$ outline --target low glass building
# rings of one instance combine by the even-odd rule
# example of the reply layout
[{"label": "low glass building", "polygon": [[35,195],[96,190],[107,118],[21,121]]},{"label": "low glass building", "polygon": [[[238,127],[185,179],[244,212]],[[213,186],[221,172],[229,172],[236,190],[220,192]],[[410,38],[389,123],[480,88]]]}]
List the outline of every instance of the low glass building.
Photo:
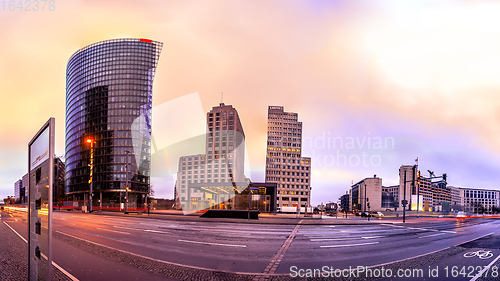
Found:
[{"label": "low glass building", "polygon": [[128,186],[128,208],[142,207],[150,188],[151,126],[152,90],[154,76],[163,43],[145,39],[114,39],[95,43],[79,50],[72,55],[67,63],[66,90],[66,143],[65,150],[66,164],[65,168],[66,176],[65,193],[67,200],[84,202],[88,198],[92,179],[93,201],[94,209],[101,206],[105,208],[121,208],[126,201],[126,190]]}]

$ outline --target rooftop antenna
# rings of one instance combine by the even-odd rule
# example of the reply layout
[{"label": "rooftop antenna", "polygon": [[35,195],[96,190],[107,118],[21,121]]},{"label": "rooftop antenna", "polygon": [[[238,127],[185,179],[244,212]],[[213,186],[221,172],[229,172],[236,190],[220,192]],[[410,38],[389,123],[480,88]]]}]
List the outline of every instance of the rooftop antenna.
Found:
[{"label": "rooftop antenna", "polygon": [[221,92],[221,105],[223,102],[223,92]]}]

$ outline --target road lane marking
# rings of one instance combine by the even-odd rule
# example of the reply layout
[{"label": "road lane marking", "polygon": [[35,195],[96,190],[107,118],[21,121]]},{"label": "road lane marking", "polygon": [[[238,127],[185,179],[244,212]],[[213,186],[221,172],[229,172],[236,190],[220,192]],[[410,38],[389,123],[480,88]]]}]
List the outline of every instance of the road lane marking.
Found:
[{"label": "road lane marking", "polygon": [[162,231],[154,230],[143,230],[147,232],[160,233],[166,234],[170,234],[172,233]]},{"label": "road lane marking", "polygon": [[335,245],[319,246],[322,248],[329,248],[346,247],[351,247],[356,246],[371,245],[380,243],[378,242],[368,242],[366,243],[353,244],[339,245]]},{"label": "road lane marking", "polygon": [[457,244],[453,246],[457,246],[468,243],[469,242],[471,242],[478,239],[488,236],[494,233],[495,232],[491,232],[491,233],[486,234],[479,237],[468,240],[469,241],[462,242],[458,244]]},{"label": "road lane marking", "polygon": [[[61,231],[54,230],[62,235],[94,245],[114,251],[115,251],[136,257],[168,265],[172,265],[187,269],[188,270],[193,269],[206,271],[211,272],[218,274],[221,272],[227,274],[234,274],[243,275],[244,277],[249,276],[262,276],[267,277],[263,275],[265,274],[258,273],[238,272],[222,270],[223,269],[215,269],[207,268],[196,266],[188,265],[162,260],[139,254],[115,248],[86,239],[69,234]],[[242,279],[248,279],[247,277]]]},{"label": "road lane marking", "polygon": [[130,234],[130,233],[118,231],[106,229],[100,228],[96,228],[96,229],[108,231],[113,232],[124,234]]},{"label": "road lane marking", "polygon": [[[271,262],[268,264],[263,273],[266,274],[274,274],[278,267],[286,252],[290,246],[292,242],[300,227],[300,224],[297,224],[291,233],[278,251],[276,255],[272,258]],[[253,280],[260,280],[260,276],[256,276]],[[303,220],[299,221],[302,222]]]},{"label": "road lane marking", "polygon": [[409,229],[422,230],[426,231],[443,232],[448,233],[452,233],[454,234],[458,232],[454,231],[449,231],[443,230],[431,229],[421,228],[413,227],[409,227],[394,225],[386,224],[384,225],[395,227],[397,227]]},{"label": "road lane marking", "polygon": [[484,267],[482,271],[480,271],[477,275],[473,277],[470,281],[474,281],[478,279],[478,278],[482,276],[482,275],[486,270],[490,270],[489,269],[500,257],[500,255],[489,264],[485,267]]},{"label": "road lane marking", "polygon": [[[58,269],[64,274],[69,277],[72,281],[79,281],[78,279],[65,270],[60,266],[53,261],[52,260],[52,265],[56,267]],[[25,242],[28,243],[27,240],[23,237],[9,225],[8,224],[4,222],[4,224],[5,224],[16,234]],[[42,253],[41,255],[46,259],[48,258]]]},{"label": "road lane marking", "polygon": [[438,233],[434,234],[426,235],[418,237],[419,238],[424,238],[438,236],[446,234],[447,233]]},{"label": "road lane marking", "polygon": [[149,232],[158,233],[170,234],[170,232],[159,231],[157,230],[143,229],[131,228],[127,227],[113,226],[113,227],[117,228],[133,230]]},{"label": "road lane marking", "polygon": [[211,245],[222,246],[239,247],[246,247],[246,245],[242,245],[228,244],[215,243],[199,241],[195,241],[185,240],[180,239],[176,241],[182,242],[198,244]]},{"label": "road lane marking", "polygon": [[9,225],[5,222],[3,223],[6,225],[15,233],[25,242],[28,243],[26,239],[23,237]]},{"label": "road lane marking", "polygon": [[115,226],[112,227],[118,228],[132,230],[144,231],[144,229],[140,229],[127,227]]},{"label": "road lane marking", "polygon": [[325,238],[315,239],[311,239],[309,240],[313,242],[328,241],[344,241],[360,239],[371,239],[385,237],[383,236],[373,236],[369,237],[361,237],[343,238]]}]

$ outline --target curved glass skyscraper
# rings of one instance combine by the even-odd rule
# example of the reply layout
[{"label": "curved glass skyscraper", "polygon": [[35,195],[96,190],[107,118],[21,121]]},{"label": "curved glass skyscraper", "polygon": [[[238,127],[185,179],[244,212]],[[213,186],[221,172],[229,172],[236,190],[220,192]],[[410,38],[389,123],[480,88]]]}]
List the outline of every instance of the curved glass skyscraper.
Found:
[{"label": "curved glass skyscraper", "polygon": [[93,193],[93,205],[98,207],[100,198],[103,206],[112,206],[124,202],[125,190],[129,187],[128,195],[129,208],[140,205],[149,191],[150,167],[152,88],[155,71],[163,43],[145,39],[115,39],[95,43],[79,50],[70,57],[67,67],[66,88],[66,185],[65,193],[68,200],[85,200],[89,194],[91,180]]}]

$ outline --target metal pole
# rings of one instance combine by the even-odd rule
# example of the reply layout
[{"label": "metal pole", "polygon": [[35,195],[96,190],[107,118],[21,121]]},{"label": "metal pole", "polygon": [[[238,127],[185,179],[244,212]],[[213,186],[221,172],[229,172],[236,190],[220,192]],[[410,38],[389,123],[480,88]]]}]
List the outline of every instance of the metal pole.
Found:
[{"label": "metal pole", "polygon": [[417,208],[416,206],[417,210],[417,218],[419,218],[419,188],[418,179],[417,181]]},{"label": "metal pole", "polygon": [[248,186],[248,220],[250,220],[250,186]]},{"label": "metal pole", "polygon": [[[415,176],[414,174],[412,184],[415,185],[415,181],[416,179],[417,195],[417,203],[416,207],[417,211],[417,218],[419,218],[419,180],[418,176],[415,180]],[[418,172],[418,162],[417,162],[415,171],[414,172],[418,174],[416,175],[420,174]]]},{"label": "metal pole", "polygon": [[89,192],[89,212],[92,213],[92,202],[93,184],[93,165],[94,151],[93,146],[94,142],[93,138],[90,142],[91,147],[90,164],[89,163],[90,169],[90,177],[89,181],[90,185]]},{"label": "metal pole", "polygon": [[403,212],[403,223],[405,223],[405,217],[406,201],[406,170],[404,173],[404,191]]},{"label": "metal pole", "polygon": [[366,204],[367,206],[366,202],[367,204],[366,189],[366,185],[365,183],[364,188],[365,193],[364,200],[365,198],[364,202],[365,200],[364,204],[365,202],[364,207],[364,212],[366,212]]},{"label": "metal pole", "polygon": [[128,150],[124,151],[126,152],[126,187],[125,204],[125,213],[129,212],[128,211],[128,200],[129,202],[128,193],[129,188],[128,184],[129,178],[128,167],[129,163],[128,158],[129,151]]},{"label": "metal pole", "polygon": [[102,212],[102,190],[100,193],[100,209]]},{"label": "metal pole", "polygon": [[[370,220],[370,216],[371,216],[370,212],[368,211],[368,222]],[[370,207],[368,207],[368,209],[369,211]]]}]

